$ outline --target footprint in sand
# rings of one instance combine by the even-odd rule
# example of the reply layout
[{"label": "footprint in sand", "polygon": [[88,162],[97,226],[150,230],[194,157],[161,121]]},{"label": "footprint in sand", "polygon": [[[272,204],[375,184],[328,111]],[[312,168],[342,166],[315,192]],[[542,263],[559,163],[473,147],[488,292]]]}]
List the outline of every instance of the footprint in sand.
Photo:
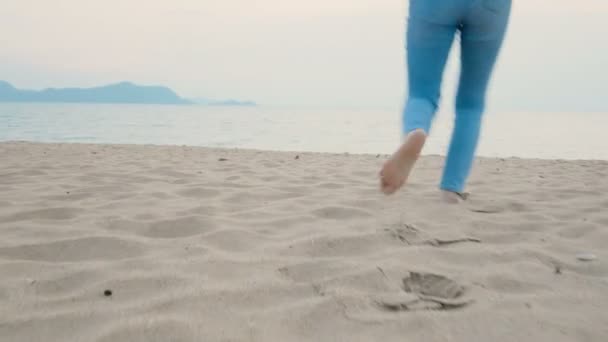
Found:
[{"label": "footprint in sand", "polygon": [[432,238],[428,237],[415,227],[413,225],[403,224],[404,225],[393,228],[388,228],[384,230],[386,232],[394,239],[398,240],[408,245],[429,245],[435,247],[442,247],[462,243],[481,243],[481,240],[473,237],[457,237],[455,236],[443,238]]},{"label": "footprint in sand", "polygon": [[446,299],[455,299],[461,297],[465,292],[465,288],[461,285],[450,279],[440,275],[424,273],[411,272],[409,277],[403,279],[403,287],[406,292]]},{"label": "footprint in sand", "polygon": [[427,273],[423,273],[411,272],[409,276],[403,279],[403,289],[406,294],[391,294],[379,297],[376,301],[382,308],[392,311],[444,310],[450,310],[462,308],[472,303],[472,299],[466,296],[466,288],[458,283],[444,276]]}]

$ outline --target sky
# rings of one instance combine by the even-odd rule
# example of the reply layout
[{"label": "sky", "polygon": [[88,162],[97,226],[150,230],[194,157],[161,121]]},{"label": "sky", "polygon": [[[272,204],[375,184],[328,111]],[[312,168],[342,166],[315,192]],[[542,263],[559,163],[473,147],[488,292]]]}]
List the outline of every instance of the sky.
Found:
[{"label": "sky", "polygon": [[[263,105],[292,106],[390,108],[401,106],[405,95],[404,40],[407,0],[97,0],[5,0],[0,8],[0,78],[20,88],[71,87],[93,86],[128,80],[142,84],[167,85],[184,97],[253,100]],[[498,111],[608,111],[607,91],[608,77],[608,3],[604,0],[514,0],[511,24],[489,94],[491,107]],[[458,50],[454,50],[445,75],[444,97],[448,103],[453,95],[457,73]]]}]

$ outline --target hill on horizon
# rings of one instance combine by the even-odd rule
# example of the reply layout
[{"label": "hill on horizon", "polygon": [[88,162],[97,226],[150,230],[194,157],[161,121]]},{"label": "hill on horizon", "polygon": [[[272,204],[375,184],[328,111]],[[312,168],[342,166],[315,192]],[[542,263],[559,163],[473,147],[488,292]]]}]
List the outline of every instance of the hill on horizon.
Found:
[{"label": "hill on horizon", "polygon": [[8,82],[0,80],[0,102],[53,102],[76,103],[121,103],[144,104],[192,104],[192,102],[177,95],[174,91],[167,87],[161,86],[144,86],[135,84],[131,82],[122,82],[103,86],[87,88],[49,88],[41,90],[26,90],[18,89]]}]

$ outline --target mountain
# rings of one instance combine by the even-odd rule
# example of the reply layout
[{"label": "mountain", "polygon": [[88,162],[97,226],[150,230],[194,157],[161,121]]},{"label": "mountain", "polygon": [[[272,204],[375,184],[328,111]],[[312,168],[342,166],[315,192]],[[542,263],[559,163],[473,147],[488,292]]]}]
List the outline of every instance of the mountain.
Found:
[{"label": "mountain", "polygon": [[191,102],[179,96],[169,88],[161,86],[142,86],[127,82],[123,82],[100,87],[86,88],[59,88],[61,89],[50,88],[39,91],[17,89],[7,82],[0,80],[0,102],[57,102],[80,103],[121,103],[144,104],[190,104]]}]

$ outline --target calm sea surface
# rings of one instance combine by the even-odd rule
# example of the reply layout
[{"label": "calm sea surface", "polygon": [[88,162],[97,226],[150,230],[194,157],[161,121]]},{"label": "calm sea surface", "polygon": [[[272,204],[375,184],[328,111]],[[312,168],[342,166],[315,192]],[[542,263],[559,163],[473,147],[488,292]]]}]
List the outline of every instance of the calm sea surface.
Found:
[{"label": "calm sea surface", "polygon": [[[193,106],[67,104],[20,104],[0,103],[0,141],[18,140],[49,142],[184,145],[216,147],[233,147],[271,150],[366,153],[391,153],[400,139],[400,110],[303,109],[260,107],[215,107]],[[480,155],[494,157],[510,157],[558,159],[608,159],[608,113],[488,113],[485,117],[484,129],[479,151]],[[452,115],[446,112],[438,114],[425,154],[445,154],[451,128]]]}]

